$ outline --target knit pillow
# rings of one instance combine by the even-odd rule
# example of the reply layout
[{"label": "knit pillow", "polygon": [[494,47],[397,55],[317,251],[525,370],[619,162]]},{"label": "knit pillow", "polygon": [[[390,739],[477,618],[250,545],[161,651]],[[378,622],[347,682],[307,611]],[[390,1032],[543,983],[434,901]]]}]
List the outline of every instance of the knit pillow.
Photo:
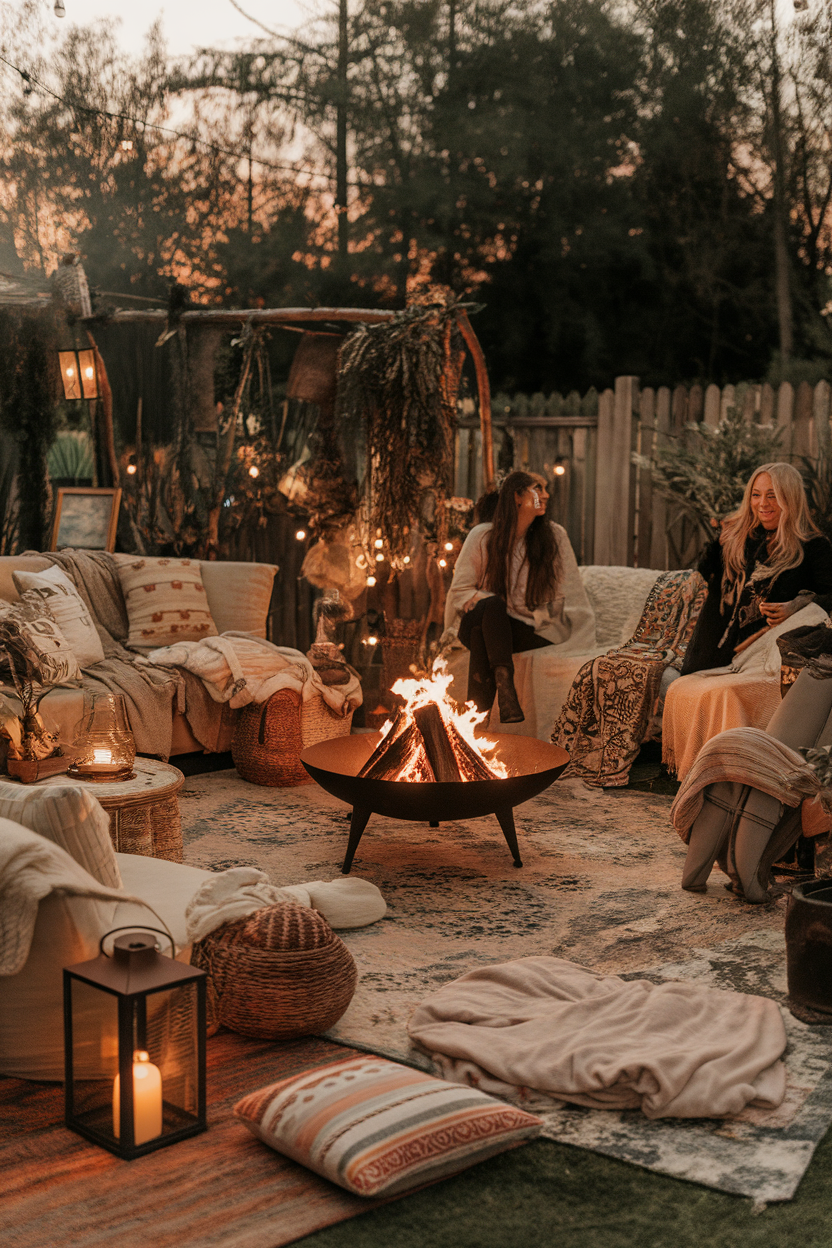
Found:
[{"label": "knit pillow", "polygon": [[21,670],[26,678],[45,685],[80,683],[81,672],[75,654],[39,594],[28,589],[15,604],[0,602],[0,652],[7,651],[6,655],[0,654],[0,663],[7,668],[9,664],[9,653],[15,657],[17,670]]},{"label": "knit pillow", "polygon": [[86,605],[71,580],[59,566],[53,566],[42,572],[13,571],[13,581],[20,594],[30,591],[38,594],[47,606],[72,649],[81,667],[85,668],[104,659],[104,652],[100,638]]},{"label": "knit pillow", "polygon": [[279,1082],[254,1092],[236,1104],[233,1112],[263,1143],[360,1196],[392,1196],[456,1173],[488,1157],[519,1144],[538,1133],[542,1120],[470,1087],[449,1083],[385,1059],[365,1056],[347,1059]]},{"label": "knit pillow", "polygon": [[145,654],[154,649],[184,641],[195,641],[218,634],[208,606],[199,561],[187,559],[115,555],[129,621],[129,634],[125,644],[130,649]]},{"label": "knit pillow", "polygon": [[122,888],[122,882],[109,831],[109,817],[89,788],[67,783],[43,787],[0,781],[0,816],[22,825],[51,841],[64,850],[92,876],[106,887]]}]

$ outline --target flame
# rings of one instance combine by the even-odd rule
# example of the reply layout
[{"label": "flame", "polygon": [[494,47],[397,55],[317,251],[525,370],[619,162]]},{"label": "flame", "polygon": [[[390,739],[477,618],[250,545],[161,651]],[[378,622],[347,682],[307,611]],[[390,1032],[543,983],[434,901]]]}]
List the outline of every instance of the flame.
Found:
[{"label": "flame", "polygon": [[[496,777],[505,778],[510,774],[507,768],[496,756],[497,742],[476,733],[477,727],[486,724],[490,712],[479,712],[473,702],[467,702],[461,712],[447,694],[453,679],[443,659],[435,663],[432,676],[397,680],[392,687],[392,692],[405,699],[404,713],[407,717],[407,724],[412,723],[412,711],[433,702],[439,709],[445,724],[452,724],[473,750],[483,758]],[[415,759],[411,760],[401,774],[401,780],[422,780],[420,758],[418,754]],[[388,719],[382,726],[382,736],[392,727],[392,720]]]}]

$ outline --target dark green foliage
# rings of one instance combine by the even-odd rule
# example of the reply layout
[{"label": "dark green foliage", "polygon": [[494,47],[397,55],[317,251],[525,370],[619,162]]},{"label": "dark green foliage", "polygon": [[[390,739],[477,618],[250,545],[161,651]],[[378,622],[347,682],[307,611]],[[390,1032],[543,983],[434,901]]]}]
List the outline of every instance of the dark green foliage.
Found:
[{"label": "dark green foliage", "polygon": [[47,480],[46,454],[57,429],[56,401],[57,361],[55,353],[55,331],[51,313],[30,313],[16,309],[0,311],[0,341],[4,345],[0,357],[0,419],[5,435],[16,443],[17,469],[20,484],[17,543],[20,549],[42,550],[48,546],[48,525],[51,498]]},{"label": "dark green foliage", "polygon": [[387,323],[360,325],[347,336],[340,351],[336,415],[344,425],[347,438],[355,444],[365,443],[365,463],[358,465],[363,510],[370,539],[382,533],[390,557],[397,560],[407,554],[411,546],[410,530],[423,518],[423,498],[429,490],[441,499],[450,494],[454,447],[455,387],[445,373],[460,354],[461,343],[456,322],[457,304],[451,301],[412,305]]},{"label": "dark green foliage", "polygon": [[719,521],[738,506],[751,473],[762,463],[776,461],[779,457],[779,431],[772,426],[760,426],[746,422],[737,408],[731,408],[716,429],[702,423],[687,428],[681,437],[675,438],[672,445],[659,454],[653,468],[654,486],[667,498],[681,505],[700,526],[704,538],[709,539],[714,535],[713,521]]}]

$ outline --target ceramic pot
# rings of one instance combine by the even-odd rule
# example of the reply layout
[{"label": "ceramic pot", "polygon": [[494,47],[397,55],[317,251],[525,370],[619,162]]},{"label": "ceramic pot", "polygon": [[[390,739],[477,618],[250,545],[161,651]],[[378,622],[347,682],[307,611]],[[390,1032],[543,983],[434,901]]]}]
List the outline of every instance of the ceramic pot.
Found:
[{"label": "ceramic pot", "polygon": [[789,1008],[794,1016],[807,1023],[832,1025],[832,880],[814,880],[795,886],[790,899],[785,926]]}]

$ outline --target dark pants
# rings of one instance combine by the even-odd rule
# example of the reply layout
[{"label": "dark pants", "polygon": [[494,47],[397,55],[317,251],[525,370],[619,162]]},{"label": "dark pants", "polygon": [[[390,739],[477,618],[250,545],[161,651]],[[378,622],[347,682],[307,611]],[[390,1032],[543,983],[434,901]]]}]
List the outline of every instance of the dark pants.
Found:
[{"label": "dark pants", "polygon": [[532,626],[508,614],[505,602],[494,594],[479,601],[473,608],[462,614],[458,632],[459,640],[470,650],[467,699],[474,702],[480,712],[489,711],[497,694],[493,668],[503,665],[513,671],[512,654],[553,644],[536,634]]}]

